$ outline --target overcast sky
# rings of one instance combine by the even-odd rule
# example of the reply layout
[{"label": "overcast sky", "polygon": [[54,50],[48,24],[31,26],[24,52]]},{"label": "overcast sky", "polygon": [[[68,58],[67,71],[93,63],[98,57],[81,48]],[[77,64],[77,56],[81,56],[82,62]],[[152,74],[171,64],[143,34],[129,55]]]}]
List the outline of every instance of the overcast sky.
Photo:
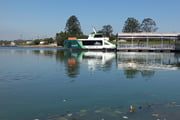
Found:
[{"label": "overcast sky", "polygon": [[56,33],[63,31],[68,18],[73,15],[77,17],[80,22],[83,33],[88,35],[92,30],[93,25],[97,30],[101,30],[103,25],[111,25],[113,28],[115,34],[122,31],[124,23],[128,17],[133,17],[140,21],[141,23],[144,18],[152,18],[156,23],[158,28],[159,28],[157,32],[164,33],[180,33],[180,0],[0,0],[0,40],[5,40],[28,39],[33,39],[49,37],[55,37]]}]

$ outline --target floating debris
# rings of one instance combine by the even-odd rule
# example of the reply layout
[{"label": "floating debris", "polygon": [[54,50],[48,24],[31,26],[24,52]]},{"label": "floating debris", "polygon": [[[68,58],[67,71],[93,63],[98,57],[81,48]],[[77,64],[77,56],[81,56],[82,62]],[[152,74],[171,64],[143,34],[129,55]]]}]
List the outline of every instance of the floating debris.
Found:
[{"label": "floating debris", "polygon": [[113,113],[119,114],[123,114],[123,112],[117,110]]},{"label": "floating debris", "polygon": [[137,107],[140,109],[142,109],[142,106]]},{"label": "floating debris", "polygon": [[87,111],[88,110],[83,109],[78,112],[76,113],[80,116],[85,116]]},{"label": "floating debris", "polygon": [[84,113],[88,111],[84,109],[83,109],[79,111],[82,113]]},{"label": "floating debris", "polygon": [[67,116],[70,117],[72,116],[72,113],[68,113]]},{"label": "floating debris", "polygon": [[135,112],[135,110],[134,106],[130,105],[130,111],[131,113]]},{"label": "floating debris", "polygon": [[36,118],[36,119],[33,120],[40,120]]},{"label": "floating debris", "polygon": [[126,116],[121,117],[124,119],[128,119],[128,117]]},{"label": "floating debris", "polygon": [[80,117],[81,115],[81,117],[86,115],[86,113],[84,112],[80,112],[78,113]]},{"label": "floating debris", "polygon": [[65,99],[63,99],[62,102],[67,102],[67,100]]},{"label": "floating debris", "polygon": [[153,117],[159,117],[159,114],[152,114]]}]

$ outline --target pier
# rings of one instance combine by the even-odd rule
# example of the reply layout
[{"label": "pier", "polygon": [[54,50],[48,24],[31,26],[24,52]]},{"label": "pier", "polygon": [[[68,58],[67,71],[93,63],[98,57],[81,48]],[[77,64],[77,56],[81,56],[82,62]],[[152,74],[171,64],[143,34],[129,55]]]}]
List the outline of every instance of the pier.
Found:
[{"label": "pier", "polygon": [[180,43],[179,45],[180,37],[180,33],[119,33],[118,36],[116,43],[117,41],[117,51],[135,51],[139,52],[144,51],[154,52],[152,51],[162,52],[167,51],[171,52],[176,51],[180,51]]}]

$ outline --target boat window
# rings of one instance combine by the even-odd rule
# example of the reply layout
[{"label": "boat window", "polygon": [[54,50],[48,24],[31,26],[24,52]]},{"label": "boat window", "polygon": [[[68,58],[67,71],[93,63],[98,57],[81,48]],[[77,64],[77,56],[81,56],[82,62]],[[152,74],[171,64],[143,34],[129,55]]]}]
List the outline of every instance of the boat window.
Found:
[{"label": "boat window", "polygon": [[109,45],[109,43],[105,42],[105,45]]},{"label": "boat window", "polygon": [[102,38],[104,36],[102,35],[94,35],[94,38]]},{"label": "boat window", "polygon": [[92,40],[88,41],[90,40],[86,41],[82,41],[83,45],[86,46],[90,45],[101,46],[102,45],[102,41],[98,40],[100,41],[94,40],[90,41]]}]

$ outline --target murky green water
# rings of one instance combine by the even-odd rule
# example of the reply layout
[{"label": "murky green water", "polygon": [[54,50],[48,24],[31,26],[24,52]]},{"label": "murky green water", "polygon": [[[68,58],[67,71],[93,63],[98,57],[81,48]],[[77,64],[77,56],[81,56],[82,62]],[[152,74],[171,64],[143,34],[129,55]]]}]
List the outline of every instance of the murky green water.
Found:
[{"label": "murky green water", "polygon": [[[120,52],[116,53],[94,52],[71,52],[54,49],[24,48],[0,48],[0,120],[126,120],[179,120],[180,118],[180,66],[180,54],[176,53],[132,53]],[[130,108],[131,104],[135,108],[135,112],[130,112]]]}]

